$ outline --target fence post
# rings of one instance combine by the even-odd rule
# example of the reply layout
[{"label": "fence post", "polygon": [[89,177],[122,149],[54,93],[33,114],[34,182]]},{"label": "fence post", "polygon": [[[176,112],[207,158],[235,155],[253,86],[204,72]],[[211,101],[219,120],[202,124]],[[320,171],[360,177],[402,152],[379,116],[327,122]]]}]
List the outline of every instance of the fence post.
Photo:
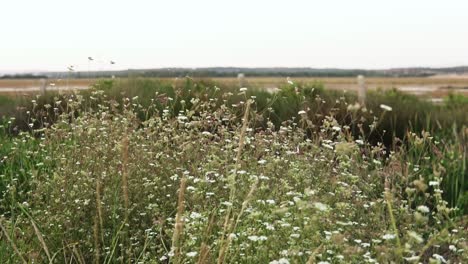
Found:
[{"label": "fence post", "polygon": [[241,88],[245,86],[245,75],[242,73],[238,73],[237,77],[239,82],[239,88]]},{"label": "fence post", "polygon": [[41,78],[39,82],[40,86],[40,90],[41,94],[45,94],[47,86],[46,80],[42,78],[42,80]]},{"label": "fence post", "polygon": [[361,105],[365,105],[366,101],[366,88],[365,79],[363,75],[358,75],[357,79],[358,85],[358,98],[359,102]]}]

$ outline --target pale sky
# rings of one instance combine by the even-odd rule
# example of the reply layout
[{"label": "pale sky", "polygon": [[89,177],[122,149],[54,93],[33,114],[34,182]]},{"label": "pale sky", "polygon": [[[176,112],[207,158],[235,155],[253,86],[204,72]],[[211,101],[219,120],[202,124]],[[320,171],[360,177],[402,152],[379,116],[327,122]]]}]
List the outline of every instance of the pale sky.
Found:
[{"label": "pale sky", "polygon": [[[376,0],[305,0],[271,1],[177,0],[134,0],[130,1],[84,0],[69,1],[65,0],[2,0],[0,4],[0,71],[49,70],[66,70],[67,65],[75,65],[79,70],[86,71],[88,67],[87,56],[97,58],[89,67],[93,70],[140,68],[233,66],[244,67],[270,67],[274,66],[295,67],[380,68],[422,66],[443,67],[447,66],[468,65],[468,0],[394,0],[390,1]],[[111,67],[108,60],[115,60],[117,64]]]}]

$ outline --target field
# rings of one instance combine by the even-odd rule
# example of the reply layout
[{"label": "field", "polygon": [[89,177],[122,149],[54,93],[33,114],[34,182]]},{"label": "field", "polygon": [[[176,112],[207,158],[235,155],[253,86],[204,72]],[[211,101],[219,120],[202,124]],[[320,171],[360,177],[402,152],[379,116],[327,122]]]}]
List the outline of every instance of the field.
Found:
[{"label": "field", "polygon": [[[1,97],[0,156],[0,263],[308,263],[468,263],[467,219],[468,195],[467,147],[468,143],[468,102],[465,96],[438,89],[445,87],[466,89],[468,80],[455,78],[445,79],[367,79],[369,94],[365,106],[357,103],[353,78],[311,79],[251,78],[239,89],[238,79],[193,80],[187,77],[177,80],[131,78],[110,80],[93,80],[94,86],[88,90],[65,93],[50,91],[42,95],[27,92],[9,93]],[[440,105],[390,87],[437,85],[437,92],[428,96],[444,98]],[[26,87],[33,82],[2,80],[0,86]],[[87,85],[86,80],[70,80],[69,86]],[[274,93],[264,88],[279,88]]]},{"label": "field", "polygon": [[[468,76],[434,76],[436,77],[418,78],[383,78],[373,77],[365,79],[367,88],[371,90],[396,88],[402,91],[430,98],[441,98],[451,93],[460,94],[468,96]],[[356,78],[339,78],[335,77],[331,78],[322,78],[293,78],[296,83],[307,83],[320,82],[328,89],[355,91],[359,88]],[[32,91],[36,92],[41,85],[40,80],[36,79],[0,79],[0,94],[8,93],[12,94]],[[247,77],[241,84],[250,87],[263,88],[273,90],[285,84],[287,78],[275,77]],[[83,89],[99,80],[97,79],[72,79],[51,79],[47,80],[47,85],[49,89],[68,89],[79,88]],[[216,82],[232,85],[239,85],[239,80],[236,78],[210,78]],[[173,81],[173,78],[162,78],[162,80],[169,81]]]}]

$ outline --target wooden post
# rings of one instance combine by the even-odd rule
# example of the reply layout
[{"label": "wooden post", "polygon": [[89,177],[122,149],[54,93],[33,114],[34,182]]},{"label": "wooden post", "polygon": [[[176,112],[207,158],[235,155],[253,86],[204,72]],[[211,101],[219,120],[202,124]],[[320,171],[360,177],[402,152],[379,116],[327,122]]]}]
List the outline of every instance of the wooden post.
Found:
[{"label": "wooden post", "polygon": [[361,105],[365,105],[366,99],[366,88],[365,79],[363,75],[359,75],[357,78],[358,86],[359,84],[358,93],[358,98],[359,102]]},{"label": "wooden post", "polygon": [[42,80],[41,78],[39,82],[40,86],[40,90],[41,94],[45,94],[47,86],[46,80],[42,78]]},{"label": "wooden post", "polygon": [[239,88],[241,88],[245,86],[245,75],[242,73],[238,73],[238,76],[237,76],[239,83]]}]

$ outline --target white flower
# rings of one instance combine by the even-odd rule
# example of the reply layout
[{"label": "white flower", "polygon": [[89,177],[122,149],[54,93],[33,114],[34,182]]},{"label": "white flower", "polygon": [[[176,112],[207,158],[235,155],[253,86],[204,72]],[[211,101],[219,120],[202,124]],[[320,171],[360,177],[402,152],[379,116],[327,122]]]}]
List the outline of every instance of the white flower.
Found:
[{"label": "white flower", "polygon": [[302,110],[297,113],[300,115],[306,114],[306,111]]},{"label": "white flower", "polygon": [[274,260],[270,262],[268,263],[270,264],[287,264],[291,263],[287,260],[288,259],[282,258],[278,260]]},{"label": "white flower", "polygon": [[332,146],[328,144],[322,143],[322,146],[331,150],[333,150],[333,146]]},{"label": "white flower", "polygon": [[356,143],[360,145],[363,145],[364,143],[364,141],[362,140],[357,139],[359,140],[355,140]]},{"label": "white flower", "polygon": [[248,236],[248,239],[252,241],[263,241],[267,240],[267,237],[265,236]]},{"label": "white flower", "polygon": [[396,237],[395,234],[386,234],[381,237],[386,240],[391,240],[395,238]]},{"label": "white flower", "polygon": [[246,87],[242,87],[241,89],[240,87],[240,92],[244,92],[248,90]]},{"label": "white flower", "polygon": [[188,118],[186,116],[180,115],[176,118],[178,118],[178,120],[183,121],[183,120],[187,120]]},{"label": "white flower", "polygon": [[384,104],[382,104],[381,103],[380,108],[386,111],[392,111],[392,107],[389,106]]},{"label": "white flower", "polygon": [[443,263],[447,263],[447,262],[444,258],[444,257],[438,254],[433,254],[432,257],[433,257],[439,261]]},{"label": "white flower", "polygon": [[267,222],[263,223],[265,226],[267,230],[275,230],[275,227],[271,224]]},{"label": "white flower", "polygon": [[300,234],[291,234],[290,237],[295,238],[299,238],[300,236]]},{"label": "white flower", "polygon": [[190,218],[195,219],[200,218],[202,215],[199,213],[195,212],[191,212],[190,217]]},{"label": "white flower", "polygon": [[423,213],[429,213],[430,211],[428,207],[424,205],[421,205],[417,207],[417,210]]},{"label": "white flower", "polygon": [[262,165],[266,163],[267,161],[263,159],[262,159],[258,161],[258,164]]},{"label": "white flower", "polygon": [[429,181],[429,185],[432,186],[438,186],[439,184],[439,182],[437,181]]},{"label": "white flower", "polygon": [[424,242],[424,240],[420,235],[413,231],[409,231],[408,234],[411,238],[413,238],[416,242],[420,243]]},{"label": "white flower", "polygon": [[187,255],[185,256],[190,257],[195,257],[197,254],[197,252],[189,252],[185,254]]},{"label": "white flower", "polygon": [[404,259],[409,262],[416,261],[417,261],[421,258],[418,256],[413,256],[404,258]]},{"label": "white flower", "polygon": [[331,264],[327,261],[319,261],[318,264]]},{"label": "white flower", "polygon": [[207,131],[203,131],[202,134],[202,135],[207,136],[212,136],[212,134],[211,133]]},{"label": "white flower", "polygon": [[328,206],[325,204],[319,202],[315,202],[317,203],[314,203],[315,208],[321,211],[326,211],[328,210]]},{"label": "white flower", "polygon": [[332,129],[339,132],[340,130],[341,132],[341,128],[338,126],[333,126]]},{"label": "white flower", "polygon": [[457,250],[457,248],[453,245],[449,245],[449,249],[454,252],[458,251]]}]

